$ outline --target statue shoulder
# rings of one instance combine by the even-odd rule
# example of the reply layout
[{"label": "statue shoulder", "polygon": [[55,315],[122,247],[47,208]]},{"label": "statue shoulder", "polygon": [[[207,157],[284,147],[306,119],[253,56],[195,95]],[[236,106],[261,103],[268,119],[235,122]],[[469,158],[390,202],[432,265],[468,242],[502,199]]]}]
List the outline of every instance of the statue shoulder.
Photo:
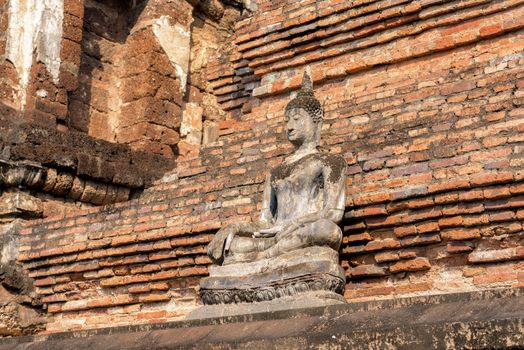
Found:
[{"label": "statue shoulder", "polygon": [[347,162],[345,160],[342,156],[338,154],[334,154],[325,152],[320,154],[321,160],[322,158],[323,163],[331,167],[345,167],[347,166]]},{"label": "statue shoulder", "polygon": [[345,160],[341,155],[337,154],[326,153],[322,153],[321,156],[322,163],[328,168],[330,169],[330,173],[329,180],[335,182],[340,178],[344,176],[346,171],[347,166],[347,162]]},{"label": "statue shoulder", "polygon": [[271,169],[269,173],[270,174],[270,178],[272,181],[282,179],[287,177],[290,175],[292,167],[288,164],[282,163]]}]

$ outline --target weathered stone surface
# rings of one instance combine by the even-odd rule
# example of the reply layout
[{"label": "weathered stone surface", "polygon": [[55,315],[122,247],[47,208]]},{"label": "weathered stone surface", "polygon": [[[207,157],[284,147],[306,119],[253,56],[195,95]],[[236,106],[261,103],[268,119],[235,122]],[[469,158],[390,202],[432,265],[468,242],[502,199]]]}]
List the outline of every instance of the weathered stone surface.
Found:
[{"label": "weathered stone surface", "polygon": [[[129,147],[122,145],[117,145],[94,139],[82,133],[72,132],[65,134],[52,130],[25,125],[21,130],[12,129],[6,134],[2,134],[0,142],[9,137],[11,133],[21,132],[25,138],[24,143],[15,144],[11,146],[11,160],[27,159],[44,165],[64,167],[75,170],[78,157],[82,154],[87,153],[95,157],[101,158],[103,162],[116,163],[120,166],[127,162],[127,169],[119,168],[130,176],[148,181],[155,177],[154,172],[163,169],[174,167],[173,161],[154,155],[142,152],[132,151]],[[98,168],[94,166],[86,175],[97,178]]]},{"label": "weathered stone surface", "polygon": [[208,122],[204,123],[203,130],[203,134],[202,143],[204,146],[214,142],[218,140],[219,134],[219,128],[217,124],[218,123],[207,121]]},{"label": "weathered stone surface", "polygon": [[5,301],[5,298],[0,304],[0,337],[6,336],[13,337],[34,334],[43,330],[44,326],[45,318],[41,316],[38,312],[34,310],[11,301]]},{"label": "weathered stone surface", "polygon": [[17,305],[14,303],[9,303],[3,302],[5,303],[0,303],[0,336],[17,336],[21,335],[22,331],[17,318]]},{"label": "weathered stone surface", "polygon": [[152,97],[147,97],[130,103],[124,104],[121,108],[121,115],[119,119],[119,125],[122,126],[130,125],[142,121],[152,122],[174,129],[178,128],[180,126],[181,114],[181,109],[176,104],[163,100],[158,100]]},{"label": "weathered stone surface", "polygon": [[0,217],[17,217],[34,218],[41,217],[43,212],[43,205],[41,200],[21,191],[16,190],[14,191],[5,192],[0,195]]},{"label": "weathered stone surface", "polygon": [[[116,200],[117,197],[106,194],[115,192],[122,188],[128,190],[120,193],[129,193],[129,188],[117,186],[100,181],[96,182],[82,179],[68,172],[60,172],[53,168],[46,168],[31,162],[14,162],[0,160],[0,184],[8,188],[19,187],[49,193],[55,196],[71,198],[82,202],[95,204],[112,203],[107,200]],[[42,217],[43,210],[41,201],[33,196],[18,190],[12,190],[3,195],[0,205],[0,215],[13,217],[20,216],[27,218]],[[129,187],[129,179],[120,179],[118,174],[115,174],[114,165],[102,162],[99,158],[94,158],[99,161],[96,165],[87,166],[83,160],[93,158],[80,153],[78,162],[82,165],[76,171],[80,174],[84,172],[98,173],[101,179],[105,179],[117,184],[124,182]],[[133,187],[143,186],[143,182],[134,182]],[[126,201],[129,197],[118,197],[119,201]],[[103,173],[102,168],[110,170]]]},{"label": "weathered stone surface", "polygon": [[[251,348],[264,349],[310,349],[327,348],[375,349],[394,348],[427,349],[501,348],[518,348],[524,346],[523,318],[521,310],[524,306],[524,288],[457,294],[438,295],[383,301],[379,301],[294,310],[270,312],[210,319],[104,329],[0,340],[0,350],[97,349],[227,349]],[[457,312],[457,310],[468,310],[468,312]]]},{"label": "weathered stone surface", "polygon": [[0,283],[14,290],[18,291],[22,294],[28,295],[33,293],[33,288],[31,279],[29,279],[23,271],[22,267],[18,262],[19,246],[21,223],[18,219],[11,222],[0,226]]},{"label": "weathered stone surface", "polygon": [[64,0],[51,0],[44,6],[37,6],[37,2],[24,2],[14,1],[8,6],[9,16],[6,56],[17,68],[20,84],[18,95],[22,109],[26,106],[28,93],[28,86],[31,79],[31,69],[34,53],[37,52],[38,60],[43,63],[55,82],[58,83],[61,60],[61,42],[63,30]]},{"label": "weathered stone surface", "polygon": [[273,300],[261,300],[257,302],[242,303],[236,304],[223,304],[207,305],[193,311],[187,316],[186,320],[193,320],[214,318],[263,313],[273,313],[285,310],[287,311],[321,307],[332,305],[338,305],[347,303],[343,296],[334,292],[325,290],[318,290],[316,291],[308,291],[288,296],[284,296]]},{"label": "weathered stone surface", "polygon": [[34,162],[29,161],[11,162],[0,159],[0,166],[1,170],[0,175],[0,185],[7,187],[16,187],[20,186],[25,187],[35,187],[44,186],[44,182],[46,178],[46,173],[45,169]]},{"label": "weathered stone surface", "polygon": [[175,67],[176,75],[180,82],[180,91],[185,92],[186,88],[190,57],[190,31],[183,25],[178,23],[174,25],[171,25],[168,17],[164,16],[157,19],[153,24],[152,29],[156,38],[169,58],[171,64]]},{"label": "weathered stone surface", "polygon": [[202,119],[203,108],[193,103],[189,103],[184,106],[186,107],[182,116],[182,122],[180,128],[180,132],[181,136],[184,136],[186,141],[191,144],[198,145],[198,147],[201,143],[202,135],[203,124]]},{"label": "weathered stone surface", "polygon": [[43,317],[39,306],[40,302],[36,296],[32,281],[27,275],[18,261],[19,247],[21,224],[20,220],[15,220],[7,224],[0,225],[0,337],[5,336],[17,336],[25,334],[32,334],[41,330],[45,320]]},{"label": "weathered stone surface", "polygon": [[[105,197],[109,186],[120,187],[136,188],[146,186],[162,176],[165,171],[174,167],[174,161],[161,156],[133,150],[127,146],[114,144],[92,138],[84,134],[76,132],[63,133],[47,128],[25,123],[16,119],[17,113],[7,108],[6,114],[0,114],[0,166],[2,170],[0,177],[0,186],[31,188],[63,197],[69,196],[76,199],[80,198],[81,182],[88,178],[99,183],[99,196]],[[172,143],[176,143],[179,135],[173,131]],[[100,204],[105,199],[101,198],[95,201]],[[80,175],[83,180],[74,180]]]}]

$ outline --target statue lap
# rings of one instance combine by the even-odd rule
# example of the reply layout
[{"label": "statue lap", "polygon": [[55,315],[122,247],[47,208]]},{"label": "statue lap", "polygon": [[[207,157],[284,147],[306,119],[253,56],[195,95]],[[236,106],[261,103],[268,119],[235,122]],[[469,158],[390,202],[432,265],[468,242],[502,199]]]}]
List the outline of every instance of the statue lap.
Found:
[{"label": "statue lap", "polygon": [[[257,252],[253,256],[252,261],[267,258],[273,257],[298,249],[310,246],[327,246],[338,251],[342,237],[342,232],[339,226],[327,219],[320,219],[314,222],[304,224],[292,232],[282,235],[278,232],[274,237],[264,238],[245,237],[241,235],[236,236],[232,243],[230,251],[232,255],[253,252]],[[228,263],[235,260],[226,258],[224,264]]]},{"label": "statue lap", "polygon": [[[210,271],[210,276],[201,280],[201,294],[205,305],[268,302],[276,299],[288,302],[305,295],[316,300],[321,299],[330,303],[341,303],[345,284],[344,270],[338,265],[338,251],[343,233],[338,225],[328,219],[321,219],[304,225],[287,235],[264,238],[254,238],[238,232],[230,247],[234,253],[225,257],[221,265],[213,265]],[[246,228],[245,223],[239,226],[234,224],[223,229],[223,234],[227,235],[241,227]],[[257,269],[253,266],[264,266]]]}]

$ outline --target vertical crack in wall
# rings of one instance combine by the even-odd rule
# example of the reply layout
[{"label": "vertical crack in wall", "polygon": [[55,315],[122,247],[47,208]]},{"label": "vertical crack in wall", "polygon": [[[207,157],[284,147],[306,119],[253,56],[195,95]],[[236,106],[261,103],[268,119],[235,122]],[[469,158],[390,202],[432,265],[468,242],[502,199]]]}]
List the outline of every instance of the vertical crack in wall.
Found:
[{"label": "vertical crack in wall", "polygon": [[10,0],[8,8],[8,21],[6,58],[13,63],[19,76],[20,84],[19,96],[21,109],[25,108],[27,89],[29,82],[34,53],[37,52],[37,60],[43,63],[49,72],[56,85],[59,80],[60,57],[61,41],[63,29],[64,5],[64,0]]}]

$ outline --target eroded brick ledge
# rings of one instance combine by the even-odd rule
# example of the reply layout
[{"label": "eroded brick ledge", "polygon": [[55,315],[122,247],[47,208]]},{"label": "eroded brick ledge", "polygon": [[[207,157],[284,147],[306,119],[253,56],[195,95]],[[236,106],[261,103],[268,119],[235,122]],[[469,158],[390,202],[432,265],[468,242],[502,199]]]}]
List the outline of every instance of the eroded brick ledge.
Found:
[{"label": "eroded brick ledge", "polygon": [[20,122],[20,113],[0,104],[0,187],[24,188],[43,193],[48,193],[60,198],[67,198],[85,203],[101,205],[125,201],[129,199],[131,190],[144,188],[175,167],[175,161],[158,155],[132,150],[128,146],[116,144],[94,138],[82,133],[72,131],[64,132],[33,123]]}]

